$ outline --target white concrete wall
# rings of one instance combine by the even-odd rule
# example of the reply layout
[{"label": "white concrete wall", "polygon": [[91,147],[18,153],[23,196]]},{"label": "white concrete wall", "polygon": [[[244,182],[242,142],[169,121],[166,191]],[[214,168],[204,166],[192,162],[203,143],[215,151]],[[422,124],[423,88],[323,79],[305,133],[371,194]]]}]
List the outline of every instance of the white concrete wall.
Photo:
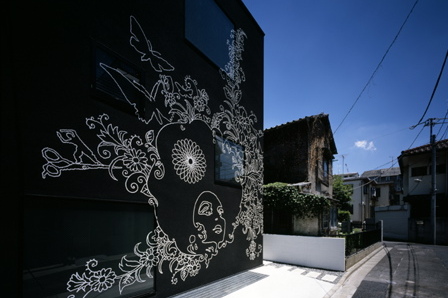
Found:
[{"label": "white concrete wall", "polygon": [[271,261],[309,267],[340,271],[345,271],[345,238],[316,237],[268,234],[263,234],[263,259]]},{"label": "white concrete wall", "polygon": [[387,239],[401,240],[408,241],[408,219],[410,215],[408,206],[406,203],[405,205],[401,205],[381,207],[375,207],[375,220],[378,221],[383,220],[383,237]]}]

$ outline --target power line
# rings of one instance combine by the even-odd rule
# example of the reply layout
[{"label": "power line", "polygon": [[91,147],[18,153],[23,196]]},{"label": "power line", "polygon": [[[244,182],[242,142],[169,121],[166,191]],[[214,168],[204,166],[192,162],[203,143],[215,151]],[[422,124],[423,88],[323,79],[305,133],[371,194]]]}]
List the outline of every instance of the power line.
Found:
[{"label": "power line", "polygon": [[380,67],[385,59],[391,48],[397,39],[401,32],[403,28],[413,11],[415,7],[419,0],[416,0],[410,11],[407,16],[400,28],[398,32],[389,46],[383,56],[375,69],[369,79],[352,105],[349,110],[344,117],[333,133],[334,134],[335,134],[352,110],[364,92],[370,84],[377,72]]},{"label": "power line", "polygon": [[423,130],[425,126],[422,126],[422,128],[417,135],[411,144],[408,148],[408,150],[412,147],[415,142]]},{"label": "power line", "polygon": [[447,50],[440,72],[432,93],[430,99],[426,108],[422,116],[418,122],[417,124],[412,127],[413,128],[421,123],[426,114],[433,99],[434,95],[436,91],[441,77],[445,66],[448,55],[448,50]]},{"label": "power line", "polygon": [[[442,128],[445,123],[445,121],[440,127],[438,132],[437,135],[437,137],[440,133]],[[447,118],[448,114],[448,108],[444,117],[445,118]]]}]

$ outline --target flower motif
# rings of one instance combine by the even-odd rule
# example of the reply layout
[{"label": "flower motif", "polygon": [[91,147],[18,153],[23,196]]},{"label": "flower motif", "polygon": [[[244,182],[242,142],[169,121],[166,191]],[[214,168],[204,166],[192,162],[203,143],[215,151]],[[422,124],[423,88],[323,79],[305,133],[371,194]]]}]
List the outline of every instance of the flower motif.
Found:
[{"label": "flower motif", "polygon": [[189,139],[184,139],[176,142],[172,151],[172,155],[174,167],[176,174],[184,181],[193,184],[199,181],[204,177],[206,169],[206,161],[205,156],[203,152],[200,147],[196,143]]},{"label": "flower motif", "polygon": [[256,249],[256,245],[255,241],[252,240],[248,249],[246,249],[246,253],[250,260],[254,260],[256,256],[256,252],[255,254]]},{"label": "flower motif", "polygon": [[208,95],[205,90],[200,90],[198,91],[199,95],[195,97],[194,98],[194,105],[196,109],[200,112],[203,112],[205,109],[207,105],[207,103],[209,99]]},{"label": "flower motif", "polygon": [[146,166],[148,159],[143,151],[135,149],[136,148],[132,148],[124,154],[123,162],[125,166],[131,170],[132,171],[142,171]]},{"label": "flower motif", "polygon": [[154,266],[158,263],[159,259],[158,255],[156,253],[152,247],[149,247],[147,250],[140,255],[140,261],[139,259],[140,264],[146,267],[149,267]]},{"label": "flower motif", "polygon": [[108,268],[106,269],[104,268],[99,271],[94,273],[94,275],[90,278],[92,287],[92,290],[98,292],[102,292],[107,290],[112,287],[115,281],[116,275],[111,269],[112,268]]}]

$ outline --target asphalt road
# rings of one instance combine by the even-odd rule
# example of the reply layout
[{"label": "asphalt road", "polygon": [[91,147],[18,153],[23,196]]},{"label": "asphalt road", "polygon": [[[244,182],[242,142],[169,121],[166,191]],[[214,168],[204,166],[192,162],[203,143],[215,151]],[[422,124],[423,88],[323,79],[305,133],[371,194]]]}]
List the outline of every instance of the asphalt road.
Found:
[{"label": "asphalt road", "polygon": [[372,269],[364,278],[360,284],[352,297],[358,298],[379,297],[448,297],[448,246],[440,246],[398,242],[384,242],[384,247],[385,255]]}]

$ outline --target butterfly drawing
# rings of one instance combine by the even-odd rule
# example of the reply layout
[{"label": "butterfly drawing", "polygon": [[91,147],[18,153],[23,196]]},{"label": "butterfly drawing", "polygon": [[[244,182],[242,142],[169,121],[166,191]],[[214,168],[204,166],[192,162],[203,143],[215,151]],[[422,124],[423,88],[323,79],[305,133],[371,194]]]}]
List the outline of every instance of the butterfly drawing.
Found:
[{"label": "butterfly drawing", "polygon": [[141,62],[149,61],[154,70],[158,72],[165,71],[173,71],[174,67],[164,59],[162,58],[160,53],[154,50],[153,50],[151,42],[147,38],[143,30],[138,22],[132,15],[130,18],[130,30],[131,34],[130,41],[131,46],[139,53],[141,54]]}]

